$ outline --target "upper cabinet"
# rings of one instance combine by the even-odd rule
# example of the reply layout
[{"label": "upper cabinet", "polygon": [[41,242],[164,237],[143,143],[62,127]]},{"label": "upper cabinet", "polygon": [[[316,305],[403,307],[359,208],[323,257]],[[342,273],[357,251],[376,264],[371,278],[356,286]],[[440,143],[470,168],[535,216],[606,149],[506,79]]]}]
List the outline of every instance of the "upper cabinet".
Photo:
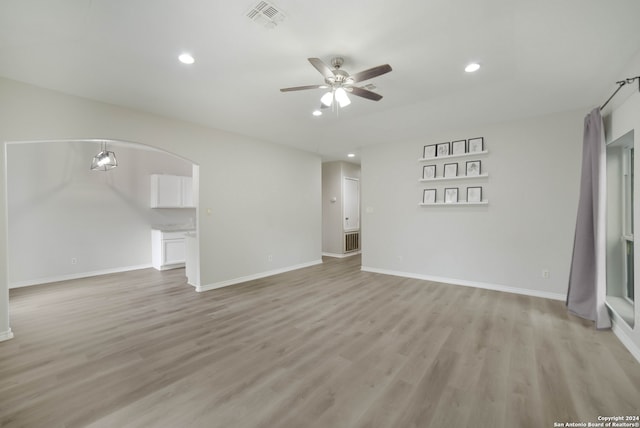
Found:
[{"label": "upper cabinet", "polygon": [[151,195],[150,206],[153,208],[194,208],[193,195],[193,187],[192,177],[170,175],[158,174],[153,174],[151,177]]}]

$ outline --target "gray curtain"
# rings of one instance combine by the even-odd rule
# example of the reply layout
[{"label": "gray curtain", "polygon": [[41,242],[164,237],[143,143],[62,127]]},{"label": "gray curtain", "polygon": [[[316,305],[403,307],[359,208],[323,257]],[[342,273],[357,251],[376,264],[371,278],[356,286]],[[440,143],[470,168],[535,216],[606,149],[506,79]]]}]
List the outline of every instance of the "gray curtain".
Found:
[{"label": "gray curtain", "polygon": [[584,126],[583,153],[579,200],[573,252],[566,303],[569,311],[583,318],[595,321],[597,329],[611,328],[611,322],[604,302],[606,294],[605,216],[606,192],[606,160],[603,123],[599,108],[595,108],[585,117]]}]

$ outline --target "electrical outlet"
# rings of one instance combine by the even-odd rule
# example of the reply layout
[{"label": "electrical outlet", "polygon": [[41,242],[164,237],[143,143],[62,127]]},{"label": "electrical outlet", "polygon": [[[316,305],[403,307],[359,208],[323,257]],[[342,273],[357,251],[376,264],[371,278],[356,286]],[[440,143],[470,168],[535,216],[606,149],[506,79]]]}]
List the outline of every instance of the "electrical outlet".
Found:
[{"label": "electrical outlet", "polygon": [[542,272],[542,278],[547,279],[549,279],[550,275],[550,271],[547,269],[543,269]]},{"label": "electrical outlet", "polygon": [[77,258],[73,257],[72,259],[71,257],[71,263],[72,265],[76,265],[77,263]]},{"label": "electrical outlet", "polygon": [[267,258],[268,261],[271,262],[273,261],[273,255],[268,255]]}]

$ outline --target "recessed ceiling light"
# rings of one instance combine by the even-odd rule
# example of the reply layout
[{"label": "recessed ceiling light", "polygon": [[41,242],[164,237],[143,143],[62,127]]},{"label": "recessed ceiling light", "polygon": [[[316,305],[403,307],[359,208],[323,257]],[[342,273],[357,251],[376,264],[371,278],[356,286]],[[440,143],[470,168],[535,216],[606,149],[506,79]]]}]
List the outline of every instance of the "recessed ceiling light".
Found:
[{"label": "recessed ceiling light", "polygon": [[190,54],[188,53],[184,53],[178,56],[179,61],[185,64],[193,64],[195,61],[194,57]]},{"label": "recessed ceiling light", "polygon": [[469,73],[477,71],[480,67],[481,66],[477,63],[469,63],[465,68],[465,72],[467,72]]},{"label": "recessed ceiling light", "polygon": [[355,154],[354,153],[350,153],[347,155],[350,159],[351,158],[355,157]]},{"label": "recessed ceiling light", "polygon": [[323,113],[319,110],[315,110],[312,112],[313,116],[321,116],[322,114]]}]

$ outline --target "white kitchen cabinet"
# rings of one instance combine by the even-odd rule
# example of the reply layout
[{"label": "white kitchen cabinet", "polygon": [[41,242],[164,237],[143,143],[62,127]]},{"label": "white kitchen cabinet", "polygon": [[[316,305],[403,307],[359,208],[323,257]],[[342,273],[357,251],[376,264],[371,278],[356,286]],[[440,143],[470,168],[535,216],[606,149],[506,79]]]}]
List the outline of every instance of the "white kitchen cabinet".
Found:
[{"label": "white kitchen cabinet", "polygon": [[194,207],[193,192],[193,181],[192,177],[181,177],[181,199],[183,207]]},{"label": "white kitchen cabinet", "polygon": [[164,270],[177,268],[185,266],[186,247],[185,246],[185,231],[164,231],[154,229],[152,232],[152,263],[153,267],[159,270]]},{"label": "white kitchen cabinet", "polygon": [[193,184],[192,177],[158,174],[151,174],[151,195],[150,206],[153,208],[190,208],[194,207],[193,198]]}]

